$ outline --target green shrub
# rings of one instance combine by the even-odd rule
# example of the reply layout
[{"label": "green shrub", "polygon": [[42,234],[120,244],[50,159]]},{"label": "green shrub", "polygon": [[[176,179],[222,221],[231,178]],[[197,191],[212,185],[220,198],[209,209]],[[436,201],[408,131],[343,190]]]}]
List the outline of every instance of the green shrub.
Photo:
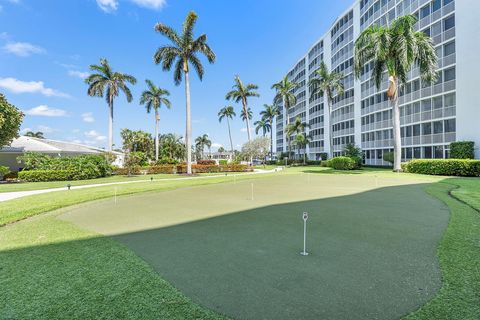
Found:
[{"label": "green shrub", "polygon": [[352,170],[357,168],[357,164],[356,160],[349,157],[341,156],[337,157],[335,157],[329,160],[328,161],[328,166],[331,167],[336,170]]},{"label": "green shrub", "polygon": [[76,176],[72,171],[68,170],[25,170],[18,173],[18,177],[20,181],[35,182],[60,181],[75,180],[75,179],[71,177]]},{"label": "green shrub", "polygon": [[392,152],[384,152],[383,155],[383,160],[392,164],[393,166],[394,160],[394,153]]},{"label": "green shrub", "polygon": [[317,166],[321,164],[322,161],[320,160],[307,160],[306,163],[308,165],[313,165]]},{"label": "green shrub", "polygon": [[474,142],[472,141],[461,141],[457,142],[452,142],[450,145],[450,158],[455,159],[474,159],[475,155],[474,154]]},{"label": "green shrub", "polygon": [[176,173],[176,166],[174,165],[154,165],[156,166],[151,166],[147,168],[147,174],[172,174]]},{"label": "green shrub", "polygon": [[216,161],[214,160],[198,160],[197,163],[197,165],[216,165]]},{"label": "green shrub", "polygon": [[405,172],[422,174],[435,175],[458,176],[480,176],[480,160],[460,159],[419,159],[417,160],[412,160],[402,164],[402,168]]},{"label": "green shrub", "polygon": [[227,165],[228,164],[228,160],[221,159],[223,160],[219,160],[219,165]]},{"label": "green shrub", "polygon": [[3,179],[9,172],[10,174],[10,171],[8,167],[4,166],[0,166],[0,178],[2,178]]}]

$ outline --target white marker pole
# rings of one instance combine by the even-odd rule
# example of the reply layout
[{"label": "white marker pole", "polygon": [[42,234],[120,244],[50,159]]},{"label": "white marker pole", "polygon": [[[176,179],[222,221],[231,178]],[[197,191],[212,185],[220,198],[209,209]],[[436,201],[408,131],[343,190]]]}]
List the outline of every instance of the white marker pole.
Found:
[{"label": "white marker pole", "polygon": [[303,252],[300,253],[301,255],[306,256],[310,253],[306,252],[306,225],[308,218],[308,213],[306,212],[303,213],[304,229],[303,246]]}]

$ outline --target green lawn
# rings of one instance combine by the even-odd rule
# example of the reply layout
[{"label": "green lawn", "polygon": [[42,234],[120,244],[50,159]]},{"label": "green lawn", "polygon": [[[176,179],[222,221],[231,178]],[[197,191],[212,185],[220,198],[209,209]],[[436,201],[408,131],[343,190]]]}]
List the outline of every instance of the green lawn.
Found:
[{"label": "green lawn", "polygon": [[[345,318],[394,318],[408,314],[410,319],[480,319],[480,214],[467,204],[480,209],[480,179],[448,179],[392,173],[370,169],[346,175],[321,168],[288,168],[285,172],[261,176],[223,177],[203,180],[163,181],[117,186],[117,206],[113,200],[112,186],[40,195],[0,203],[0,225],[33,215],[39,216],[0,228],[0,319],[32,318],[39,319],[70,318],[112,318],[212,319],[223,318],[222,313],[235,317],[258,318],[259,313],[268,318],[296,317],[315,318],[332,314]],[[305,258],[297,254],[302,244],[297,232],[302,225],[297,216],[304,207],[311,212],[309,244],[311,255]],[[90,200],[103,199],[47,214],[37,214]],[[256,194],[251,200],[251,183]],[[341,309],[333,308],[341,301]]]}]

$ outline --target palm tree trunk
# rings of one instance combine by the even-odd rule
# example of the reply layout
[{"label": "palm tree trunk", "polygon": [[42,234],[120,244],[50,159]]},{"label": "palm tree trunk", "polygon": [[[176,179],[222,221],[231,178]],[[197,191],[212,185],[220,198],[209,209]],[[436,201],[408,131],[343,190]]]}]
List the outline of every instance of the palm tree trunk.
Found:
[{"label": "palm tree trunk", "polygon": [[250,128],[249,124],[249,120],[247,110],[248,112],[248,106],[246,101],[244,99],[243,102],[243,106],[246,117],[246,119],[245,119],[247,128],[248,140],[250,143],[251,139]]},{"label": "palm tree trunk", "polygon": [[306,146],[304,146],[303,161],[303,165],[307,164],[306,163]]},{"label": "palm tree trunk", "polygon": [[289,122],[288,109],[286,105],[286,101],[285,97],[282,97],[284,109],[285,110],[284,114],[285,120],[285,125],[284,129],[285,135],[285,139],[288,144],[287,149],[288,149],[287,151],[288,157],[291,157],[291,147],[290,138],[287,134],[287,128],[289,124]]},{"label": "palm tree trunk", "polygon": [[395,86],[393,94],[391,98],[391,102],[393,111],[393,124],[394,146],[394,171],[399,172],[401,171],[401,142],[400,119],[400,111],[398,103],[398,98],[397,81],[395,77],[392,84],[391,82],[391,86]]},{"label": "palm tree trunk", "polygon": [[159,119],[158,109],[155,109],[155,160],[158,161],[159,159]]},{"label": "palm tree trunk", "polygon": [[186,131],[185,140],[187,157],[186,161],[187,165],[187,174],[190,175],[192,174],[191,159],[191,135],[192,131],[191,126],[191,115],[190,96],[190,92],[189,73],[185,66],[184,68],[185,78],[185,84],[186,106]]},{"label": "palm tree trunk", "polygon": [[330,154],[330,158],[333,158],[334,153],[333,146],[333,126],[331,122],[332,120],[332,114],[331,110],[332,108],[331,104],[331,100],[330,96],[327,95],[328,109],[329,128],[329,142]]},{"label": "palm tree trunk", "polygon": [[273,118],[271,118],[270,121],[271,127],[270,131],[271,139],[271,144],[270,161],[274,160],[273,159]]},{"label": "palm tree trunk", "polygon": [[230,143],[231,145],[231,150],[233,156],[233,144],[231,135],[231,131],[228,116],[227,118],[227,122],[229,134]]},{"label": "palm tree trunk", "polygon": [[111,152],[112,152],[113,146],[113,97],[109,97],[109,140],[108,151]]}]

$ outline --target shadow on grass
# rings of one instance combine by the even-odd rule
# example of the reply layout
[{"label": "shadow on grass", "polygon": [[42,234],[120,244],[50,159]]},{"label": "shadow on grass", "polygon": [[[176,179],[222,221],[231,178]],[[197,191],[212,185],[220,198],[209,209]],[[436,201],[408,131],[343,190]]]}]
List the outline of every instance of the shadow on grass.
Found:
[{"label": "shadow on grass", "polygon": [[[162,276],[194,301],[208,308],[235,318],[294,319],[370,319],[374,318],[395,319],[415,310],[433,297],[440,286],[441,279],[436,256],[437,245],[448,222],[448,210],[438,201],[424,194],[424,184],[406,186],[388,187],[346,196],[266,206],[216,217],[163,228],[120,234],[113,237],[140,256]],[[4,299],[0,299],[0,317],[41,318],[72,317],[76,318],[103,317],[165,318],[172,319],[199,318],[207,319],[215,316],[193,305],[165,283],[153,276],[141,260],[134,260],[131,253],[107,238],[100,237],[0,252],[0,277]],[[309,211],[307,258],[300,255],[302,244],[302,221],[299,214]],[[38,237],[46,231],[35,229]],[[141,212],[130,213],[139,216]]]},{"label": "shadow on grass", "polygon": [[323,168],[316,170],[310,169],[302,170],[303,173],[325,174],[340,174],[342,175],[349,174],[353,175],[358,174],[362,174],[362,170],[336,170],[332,168]]}]

